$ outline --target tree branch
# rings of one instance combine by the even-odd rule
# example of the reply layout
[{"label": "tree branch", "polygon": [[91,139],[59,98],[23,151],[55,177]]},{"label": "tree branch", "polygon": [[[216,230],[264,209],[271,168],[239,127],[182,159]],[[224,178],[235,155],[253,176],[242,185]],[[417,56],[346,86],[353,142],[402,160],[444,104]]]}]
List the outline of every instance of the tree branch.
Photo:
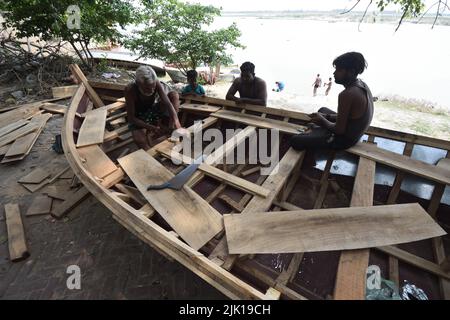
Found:
[{"label": "tree branch", "polygon": [[358,5],[361,0],[357,0],[357,1],[349,10],[342,12],[341,13],[341,14],[345,14],[350,12]]},{"label": "tree branch", "polygon": [[360,21],[358,25],[358,30],[360,33],[360,26],[364,19],[367,13],[367,12],[373,1],[374,0],[370,0],[370,2],[366,8],[365,12],[364,12],[363,16]]}]

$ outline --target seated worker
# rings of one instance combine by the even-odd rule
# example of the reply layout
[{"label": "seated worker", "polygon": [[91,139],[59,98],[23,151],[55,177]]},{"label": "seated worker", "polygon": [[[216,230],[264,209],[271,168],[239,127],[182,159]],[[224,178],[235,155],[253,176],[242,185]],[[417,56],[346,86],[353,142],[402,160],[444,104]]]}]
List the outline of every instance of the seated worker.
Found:
[{"label": "seated worker", "polygon": [[197,83],[197,80],[198,74],[196,70],[189,70],[187,73],[187,79],[189,84],[183,88],[182,93],[182,95],[193,95],[204,96],[205,92],[204,87]]},{"label": "seated worker", "polygon": [[[125,92],[126,109],[130,128],[132,132],[133,139],[140,148],[147,150],[151,147],[151,139],[148,134],[156,134],[173,129],[177,129],[181,128],[177,113],[179,109],[179,98],[178,93],[174,91],[166,84],[158,80],[155,71],[149,66],[140,66],[136,71],[136,80],[127,85]],[[162,118],[168,118],[168,126],[162,129]]]},{"label": "seated worker", "polygon": [[[264,80],[255,76],[255,67],[253,63],[249,62],[244,62],[240,68],[241,72],[241,76],[233,81],[233,83],[228,91],[226,95],[226,100],[234,101],[239,104],[245,103],[248,104],[252,104],[266,106],[267,102],[267,93],[266,84]],[[239,92],[240,98],[235,96],[236,92]]]},{"label": "seated worker", "polygon": [[338,101],[338,111],[337,113],[327,108],[322,108],[316,113],[310,115],[313,124],[309,131],[291,137],[290,143],[293,148],[298,150],[311,149],[346,149],[356,144],[370,125],[373,115],[373,100],[371,92],[369,88],[364,82],[356,77],[367,68],[367,64],[362,54],[357,52],[348,52],[336,58],[333,62],[335,69],[334,76],[336,84],[341,84],[346,88],[339,94]]},{"label": "seated worker", "polygon": [[281,92],[285,87],[285,86],[284,82],[280,81],[279,81],[275,82],[275,83],[277,87],[276,89],[272,89],[272,91],[279,92]]}]

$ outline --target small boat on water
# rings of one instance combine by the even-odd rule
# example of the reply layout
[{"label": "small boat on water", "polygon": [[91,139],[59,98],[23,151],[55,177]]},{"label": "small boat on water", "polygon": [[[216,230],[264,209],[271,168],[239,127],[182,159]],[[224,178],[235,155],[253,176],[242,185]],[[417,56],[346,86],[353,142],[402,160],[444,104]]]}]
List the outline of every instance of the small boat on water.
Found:
[{"label": "small boat on water", "polygon": [[[136,148],[130,135],[124,110],[123,85],[85,81],[76,68],[71,68],[81,84],[73,96],[64,120],[62,139],[65,154],[73,171],[88,190],[111,211],[112,217],[139,238],[168,259],[177,261],[232,299],[366,299],[366,271],[369,265],[377,266],[383,278],[392,280],[399,288],[405,279],[424,290],[429,299],[450,299],[450,274],[444,266],[448,260],[444,245],[448,235],[409,241],[425,230],[409,217],[412,212],[429,213],[420,216],[432,230],[437,221],[443,228],[449,221],[450,206],[441,202],[446,186],[450,184],[450,142],[442,140],[374,127],[368,128],[366,140],[347,150],[328,154],[324,170],[318,170],[308,163],[312,155],[290,149],[288,142],[290,136],[304,129],[309,118],[305,113],[251,105],[238,105],[230,101],[208,97],[189,97],[181,101],[180,118],[183,125],[193,134],[198,129],[214,128],[223,133],[227,130],[241,129],[214,150],[180,190],[147,190],[147,185],[163,183],[181,171],[193,159],[179,153],[179,144],[165,136],[154,137],[154,146],[146,152]],[[244,163],[221,164],[221,160],[242,146],[249,150],[251,136],[263,129],[277,129],[280,134],[270,143],[278,145],[280,163],[271,175],[261,175],[261,168],[266,168],[268,163],[250,161],[251,155],[247,154]],[[417,176],[430,182],[434,187],[431,199],[422,199],[401,190],[402,183],[407,176]],[[358,165],[355,176],[332,175],[333,161],[343,154],[353,157]],[[445,155],[436,166],[410,157],[415,146],[424,146],[442,151]],[[375,183],[375,175],[379,165],[395,169],[395,180],[392,187]],[[298,237],[292,229],[298,219],[307,219],[297,226],[310,235],[299,243],[278,241],[275,236]],[[381,139],[396,141],[404,146],[403,152],[397,153],[377,147],[374,143]],[[343,219],[326,220],[341,212],[356,218],[341,226]],[[272,225],[269,219],[291,219],[291,223]],[[374,213],[391,217],[389,221],[372,218]],[[373,233],[364,224],[378,226],[384,226]],[[344,237],[337,236],[346,233],[346,228],[356,231]],[[394,238],[400,245],[384,245]],[[95,109],[86,111],[91,102]],[[178,164],[170,160],[176,157]],[[365,236],[356,236],[361,231]],[[242,230],[243,223],[248,231]]]}]

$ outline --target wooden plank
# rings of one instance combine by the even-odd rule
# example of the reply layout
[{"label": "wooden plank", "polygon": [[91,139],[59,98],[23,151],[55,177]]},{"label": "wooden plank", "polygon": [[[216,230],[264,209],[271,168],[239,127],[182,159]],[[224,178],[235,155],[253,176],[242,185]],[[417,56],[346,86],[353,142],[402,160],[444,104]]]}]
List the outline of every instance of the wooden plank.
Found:
[{"label": "wooden plank", "polygon": [[[387,204],[393,204],[395,203],[401,188],[401,184],[402,184],[405,173],[401,171],[398,171],[396,175],[393,185],[388,197]],[[414,145],[411,143],[406,143],[403,153],[403,155],[407,156],[411,156],[413,149]]]},{"label": "wooden plank", "polygon": [[54,98],[71,98],[78,88],[78,85],[69,85],[71,86],[52,87],[52,94]]},{"label": "wooden plank", "polygon": [[245,177],[254,173],[259,172],[260,172],[261,168],[260,166],[257,166],[247,170],[240,173],[241,176]]},{"label": "wooden plank", "polygon": [[32,216],[48,214],[51,212],[52,200],[53,199],[47,196],[38,196],[33,199],[33,200],[31,204],[26,213],[26,216]]},{"label": "wooden plank", "polygon": [[114,163],[103,151],[98,145],[91,145],[85,147],[77,148],[78,154],[82,160],[83,164],[92,175],[102,179],[116,170],[117,170],[117,166]]},{"label": "wooden plank", "polygon": [[[232,152],[251,135],[256,133],[254,132],[256,131],[255,127],[248,126],[242,130],[238,132],[238,133],[228,140],[220,147],[213,152],[205,159],[204,163],[211,165],[211,166],[215,166],[221,162]],[[196,185],[204,177],[204,173],[200,172],[196,172],[190,179],[187,183],[187,185],[192,186]]]},{"label": "wooden plank", "polygon": [[297,134],[306,130],[306,127],[300,125],[289,123],[283,121],[265,118],[265,119],[260,118],[262,117],[246,114],[225,110],[221,110],[211,114],[211,116],[240,123],[243,123],[252,126],[269,129],[277,129],[281,132],[289,134]]},{"label": "wooden plank", "polygon": [[447,233],[417,204],[390,205],[371,207],[360,207],[278,212],[228,215],[224,216],[228,245],[231,254],[310,252],[359,249],[417,241],[443,235]]},{"label": "wooden plank", "polygon": [[104,140],[105,130],[107,111],[103,109],[98,109],[87,112],[85,118],[81,127],[79,131],[77,143],[77,147],[86,146],[96,144],[103,143]]},{"label": "wooden plank", "polygon": [[103,143],[104,142],[106,142],[114,140],[118,138],[122,135],[129,132],[130,130],[128,126],[128,124],[125,125],[113,131],[109,131],[105,130],[104,133]]},{"label": "wooden plank", "polygon": [[105,89],[109,90],[120,91],[123,93],[126,87],[126,84],[121,84],[108,82],[96,81],[90,80],[89,83],[90,86],[94,88],[101,89]]},{"label": "wooden plank", "polygon": [[2,163],[12,162],[19,161],[23,159],[30,153],[33,146],[39,137],[41,133],[45,127],[46,123],[51,117],[51,115],[47,114],[45,115],[41,115],[36,117],[32,119],[32,122],[36,121],[36,122],[40,123],[40,127],[33,133],[33,137],[26,139],[20,141],[21,145],[19,145],[15,151],[17,154],[14,155],[11,149],[14,145],[14,143],[6,154],[4,160],[3,158]]},{"label": "wooden plank", "polygon": [[22,260],[27,258],[29,255],[23,226],[19,206],[18,204],[9,203],[5,205],[5,214],[8,236],[8,244],[9,248],[10,258],[13,262]]},{"label": "wooden plank", "polygon": [[213,113],[221,109],[221,107],[218,107],[209,105],[195,104],[189,103],[185,103],[180,105],[180,110],[190,111],[199,112],[204,112]]},{"label": "wooden plank", "polygon": [[450,172],[440,167],[417,160],[379,148],[373,145],[367,144],[359,143],[351,148],[347,149],[348,152],[364,157],[404,171],[419,176],[444,184],[450,184]]},{"label": "wooden plank", "polygon": [[27,190],[33,193],[40,189],[46,185],[51,183],[55,181],[58,177],[68,170],[70,168],[64,163],[59,163],[55,161],[53,161],[47,165],[44,165],[42,169],[50,173],[50,177],[45,179],[40,183],[37,184],[33,183],[21,183]]},{"label": "wooden plank", "polygon": [[35,139],[36,132],[32,132],[16,140],[15,141],[11,146],[8,151],[5,155],[5,157],[10,157],[24,154]]},{"label": "wooden plank", "polygon": [[127,195],[137,203],[143,207],[144,206],[147,204],[148,204],[146,200],[139,191],[135,188],[130,187],[119,183],[120,184],[116,184],[115,186],[118,190]]},{"label": "wooden plank", "polygon": [[24,126],[29,123],[29,121],[24,119],[21,119],[17,121],[7,125],[4,127],[0,128],[0,137],[2,137],[7,134],[19,128]]},{"label": "wooden plank", "polygon": [[[341,254],[337,272],[334,296],[335,300],[365,300],[366,284],[366,272],[369,261],[370,249],[361,249],[363,250],[342,251]],[[374,161],[364,158],[360,158],[354,184],[350,207],[369,207],[373,205],[374,188],[374,184],[376,164]]]},{"label": "wooden plank", "polygon": [[39,112],[39,107],[42,102],[36,102],[28,104],[27,104],[20,106],[16,109],[0,114],[0,128],[3,128],[13,123],[22,119],[26,119],[31,117],[35,115],[35,114]]},{"label": "wooden plank", "polygon": [[125,176],[125,174],[121,168],[118,168],[118,169],[107,176],[105,178],[101,179],[100,180],[101,185],[106,188],[109,188],[120,182]]},{"label": "wooden plank", "polygon": [[[168,223],[190,246],[196,250],[200,249],[204,245],[223,229],[222,216],[203,199],[187,186],[184,186],[182,190],[176,191],[171,189],[155,190],[147,191],[147,186],[160,184],[166,182],[174,176],[157,161],[143,150],[139,150],[118,160],[121,166],[143,195],[152,206]],[[166,205],[170,202],[170,206]]]},{"label": "wooden plank", "polygon": [[248,204],[242,214],[258,212],[263,212],[269,210],[274,200],[277,196],[287,181],[291,173],[298,164],[304,157],[304,152],[297,151],[292,148],[290,148],[283,157],[278,164],[278,168],[274,168],[275,173],[271,173],[267,178],[261,187],[270,190],[270,195],[265,198],[259,196],[255,196]]},{"label": "wooden plank", "polygon": [[322,176],[320,182],[320,188],[319,193],[316,199],[314,206],[315,209],[320,209],[322,206],[328,189],[329,183],[328,179],[333,161],[334,161],[335,153],[334,151],[330,151],[330,153],[327,160],[325,168],[322,174]]},{"label": "wooden plank", "polygon": [[242,212],[244,210],[244,206],[242,206],[237,202],[228,196],[226,195],[220,195],[218,198],[225,202],[225,203],[233,209],[238,212]]},{"label": "wooden plank", "polygon": [[69,67],[72,73],[78,81],[84,85],[91,101],[93,102],[96,108],[99,108],[104,106],[104,104],[98,95],[93,89],[90,85],[87,79],[77,64],[70,64]]},{"label": "wooden plank", "polygon": [[55,114],[60,114],[64,115],[67,110],[67,106],[61,104],[49,103],[43,103],[40,107],[40,109]]},{"label": "wooden plank", "polygon": [[116,97],[105,95],[99,95],[102,100],[110,102],[125,102],[125,98],[124,97],[118,98],[120,97]]},{"label": "wooden plank", "polygon": [[[205,174],[245,192],[266,197],[269,195],[270,191],[264,188],[246,180],[238,177],[234,175],[223,171],[205,163],[202,163],[198,169],[205,173]],[[157,151],[169,159],[176,160],[185,164],[191,164],[193,161],[193,159],[176,152],[171,148],[172,144],[167,141],[167,142],[159,145],[156,149]]]},{"label": "wooden plank", "polygon": [[375,127],[371,127],[365,132],[368,134],[390,139],[406,142],[409,142],[413,144],[417,144],[434,147],[446,150],[450,150],[450,141],[423,136],[408,133],[381,128]]},{"label": "wooden plank", "polygon": [[242,110],[249,111],[253,111],[265,113],[278,116],[285,117],[293,118],[305,121],[310,121],[310,117],[305,113],[288,110],[275,107],[267,107],[255,105],[247,104],[241,104],[237,105],[234,101],[227,100],[210,97],[204,96],[198,96],[194,97],[191,97],[191,100],[195,102],[195,101],[223,106],[233,107],[238,108]]},{"label": "wooden plank", "polygon": [[15,141],[15,140],[35,131],[39,128],[40,124],[36,122],[30,122],[30,123],[10,133],[5,135],[1,138],[0,139],[0,147],[7,145]]},{"label": "wooden plank", "polygon": [[60,200],[65,201],[67,200],[71,193],[70,191],[69,193],[68,187],[64,186],[56,185],[52,185],[47,187],[45,192],[43,193],[47,194],[47,196],[51,198]]},{"label": "wooden plank", "polygon": [[[267,178],[261,186],[271,191],[270,195],[266,199],[259,196],[254,196],[241,213],[241,215],[251,214],[255,212],[264,212],[269,210],[273,202],[283,188],[294,169],[300,166],[306,152],[295,151],[297,150],[290,148],[283,157],[277,166]],[[217,246],[217,250],[215,250],[214,254],[219,257],[225,257],[225,261],[224,265],[231,267],[238,257],[237,255],[228,255],[228,249],[227,245],[222,244]],[[220,242],[225,242],[228,240],[224,237]]]},{"label": "wooden plank", "polygon": [[54,218],[58,219],[62,218],[72,210],[80,203],[90,195],[89,191],[84,187],[81,187],[81,188],[68,197],[68,199],[62,203],[57,207],[54,209],[52,208],[51,214]]},{"label": "wooden plank", "polygon": [[50,173],[40,167],[38,167],[17,181],[20,183],[26,183],[37,184],[41,183],[44,179],[50,176]]},{"label": "wooden plank", "polygon": [[301,263],[303,259],[304,253],[300,253],[298,254],[294,254],[291,260],[287,269],[283,269],[276,281],[278,283],[286,285],[287,283],[292,281],[295,277],[298,272]]},{"label": "wooden plank", "polygon": [[6,145],[2,147],[0,147],[0,156],[4,156],[8,151],[12,144],[13,143]]},{"label": "wooden plank", "polygon": [[380,251],[418,268],[429,272],[441,278],[444,278],[450,280],[450,273],[446,272],[437,264],[433,262],[410,253],[397,247],[393,246],[385,246],[381,247],[374,248]]}]

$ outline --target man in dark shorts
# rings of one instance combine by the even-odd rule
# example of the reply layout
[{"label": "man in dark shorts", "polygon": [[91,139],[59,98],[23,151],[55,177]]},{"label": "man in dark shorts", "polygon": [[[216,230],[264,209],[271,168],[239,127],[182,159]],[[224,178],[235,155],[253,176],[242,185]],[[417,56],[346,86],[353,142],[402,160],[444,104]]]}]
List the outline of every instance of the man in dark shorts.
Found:
[{"label": "man in dark shorts", "polygon": [[313,96],[316,96],[317,92],[317,90],[322,84],[322,79],[320,78],[320,74],[317,74],[317,76],[313,84],[314,89],[313,90]]},{"label": "man in dark shorts", "polygon": [[337,113],[327,108],[320,108],[317,113],[310,114],[312,124],[310,130],[307,132],[291,137],[290,143],[293,148],[298,150],[313,149],[333,149],[338,150],[350,148],[358,142],[370,125],[373,115],[373,98],[369,87],[361,80],[356,77],[367,68],[367,64],[362,54],[357,52],[348,52],[338,57],[333,61],[335,82],[344,86],[346,88],[339,94],[338,103],[338,111]]},{"label": "man in dark shorts", "polygon": [[[234,101],[238,104],[253,104],[257,105],[266,106],[267,104],[267,90],[265,81],[255,76],[255,65],[250,62],[244,62],[240,68],[241,72],[241,77],[235,79],[233,83],[228,91],[226,95],[226,100]],[[239,98],[235,96],[236,92],[239,92]]]},{"label": "man in dark shorts", "polygon": [[[150,135],[181,128],[177,114],[179,109],[179,97],[177,92],[171,90],[168,85],[158,80],[155,72],[150,66],[141,66],[136,71],[136,80],[129,84],[125,89],[126,108],[129,122],[129,127],[132,131],[133,139],[140,148],[147,150],[151,148],[151,139]],[[162,121],[165,117],[168,121],[168,125],[164,127]]]}]

